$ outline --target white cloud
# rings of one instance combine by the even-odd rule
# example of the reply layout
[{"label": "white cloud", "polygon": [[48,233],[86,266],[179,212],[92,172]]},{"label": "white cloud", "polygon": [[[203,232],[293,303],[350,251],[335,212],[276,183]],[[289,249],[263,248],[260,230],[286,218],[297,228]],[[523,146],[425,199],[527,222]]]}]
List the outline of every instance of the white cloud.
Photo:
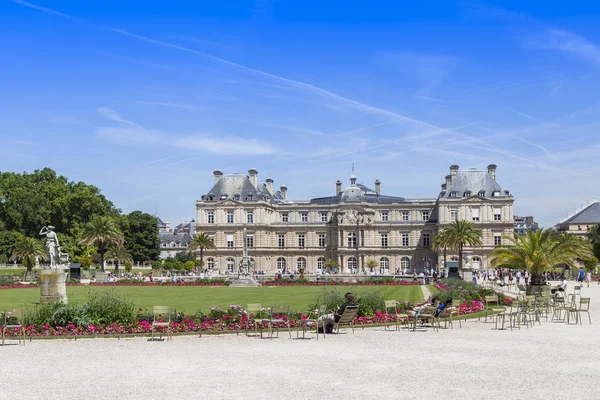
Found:
[{"label": "white cloud", "polygon": [[551,49],[561,51],[596,65],[600,65],[600,47],[583,37],[571,32],[559,29],[551,28],[547,28],[543,38],[529,38],[524,42],[528,47]]},{"label": "white cloud", "polygon": [[97,107],[97,112],[104,117],[110,120],[131,125],[138,126],[140,126],[134,122],[124,119],[116,112],[110,108],[106,107],[99,107],[98,109]]},{"label": "white cloud", "polygon": [[226,137],[192,136],[188,136],[179,139],[175,139],[173,143],[176,146],[187,149],[217,154],[228,155],[236,154],[239,155],[259,155],[274,154],[277,150],[269,144],[262,143],[254,139],[245,139],[232,136]]}]

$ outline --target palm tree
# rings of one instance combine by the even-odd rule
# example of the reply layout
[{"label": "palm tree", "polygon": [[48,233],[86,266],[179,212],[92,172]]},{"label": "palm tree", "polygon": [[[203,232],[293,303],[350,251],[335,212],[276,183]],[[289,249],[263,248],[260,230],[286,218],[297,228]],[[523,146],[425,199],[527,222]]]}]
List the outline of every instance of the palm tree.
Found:
[{"label": "palm tree", "polygon": [[482,235],[481,231],[475,228],[472,222],[464,220],[458,220],[453,222],[447,230],[448,231],[447,243],[446,247],[451,248],[458,249],[459,263],[459,270],[462,270],[463,266],[463,249],[467,246],[473,247],[482,246],[482,242],[481,239]]},{"label": "palm tree", "polygon": [[206,233],[198,232],[192,239],[188,244],[188,251],[191,252],[198,250],[200,251],[200,263],[201,269],[204,265],[203,260],[203,253],[205,249],[214,249],[215,245],[213,239],[209,237]]},{"label": "palm tree", "polygon": [[506,238],[511,242],[511,246],[502,246],[497,248],[490,253],[490,258],[495,266],[506,268],[512,268],[529,271],[530,277],[530,285],[541,285],[545,284],[544,272],[559,264],[564,264],[574,268],[577,264],[577,259],[588,259],[593,256],[592,247],[588,241],[581,237],[567,233],[557,235],[550,229],[534,231],[529,229],[524,235],[516,234],[512,237]]},{"label": "palm tree", "polygon": [[11,261],[20,261],[27,269],[25,275],[26,277],[28,273],[32,276],[32,269],[37,259],[42,260],[48,260],[49,257],[46,249],[42,241],[34,238],[24,237],[16,243],[12,252]]},{"label": "palm tree", "polygon": [[443,257],[444,267],[446,266],[447,258],[447,249],[453,250],[454,249],[450,240],[450,229],[445,229],[438,232],[434,239],[432,243],[432,247],[437,253],[441,249],[443,249]]},{"label": "palm tree", "polygon": [[326,260],[323,265],[326,267],[329,272],[333,272],[338,266],[338,262],[336,260],[329,258],[331,259]]},{"label": "palm tree", "polygon": [[122,263],[133,262],[132,256],[124,247],[112,245],[107,248],[106,255],[106,261],[113,261],[115,265],[115,274],[119,271],[119,264]]},{"label": "palm tree", "polygon": [[105,271],[104,261],[104,257],[108,247],[112,245],[121,246],[124,242],[123,235],[118,226],[115,220],[107,216],[95,216],[83,227],[80,239],[80,244],[91,245],[95,246],[100,256],[100,265],[103,272]]},{"label": "palm tree", "polygon": [[374,259],[370,259],[366,261],[365,266],[365,267],[370,269],[370,272],[373,272],[373,269],[377,267],[377,263]]}]

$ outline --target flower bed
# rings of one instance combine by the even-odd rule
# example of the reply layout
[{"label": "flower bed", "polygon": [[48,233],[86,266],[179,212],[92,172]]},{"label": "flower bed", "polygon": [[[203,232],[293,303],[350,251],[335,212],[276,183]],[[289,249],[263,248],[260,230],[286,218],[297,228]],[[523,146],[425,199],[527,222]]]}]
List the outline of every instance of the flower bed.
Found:
[{"label": "flower bed", "polygon": [[450,279],[446,280],[439,280],[433,284],[441,293],[437,295],[440,300],[444,300],[447,298],[459,298],[475,302],[481,303],[481,312],[485,308],[482,302],[485,296],[497,295],[500,302],[506,305],[510,305],[513,300],[512,298],[497,292],[492,289],[482,287],[473,283],[455,279]]},{"label": "flower bed", "polygon": [[260,283],[263,286],[397,286],[420,285],[423,283],[410,281],[411,282],[399,281],[378,281],[372,280],[352,282],[334,281],[317,281],[295,280],[271,280]]}]

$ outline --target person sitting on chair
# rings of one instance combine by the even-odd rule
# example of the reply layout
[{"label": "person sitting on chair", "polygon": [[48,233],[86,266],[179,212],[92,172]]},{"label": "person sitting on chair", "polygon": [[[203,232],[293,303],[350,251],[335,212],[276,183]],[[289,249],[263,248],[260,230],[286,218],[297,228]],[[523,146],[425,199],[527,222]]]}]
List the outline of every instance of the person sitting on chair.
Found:
[{"label": "person sitting on chair", "polygon": [[437,307],[435,315],[436,317],[443,312],[446,308],[452,304],[452,300],[453,299],[449,298],[444,302],[439,304]]},{"label": "person sitting on chair", "polygon": [[355,297],[352,293],[348,292],[345,295],[345,303],[341,305],[337,312],[323,315],[318,319],[318,325],[319,331],[322,331],[323,327],[325,327],[325,333],[333,333],[333,328],[338,321],[339,321],[347,306],[356,306]]}]

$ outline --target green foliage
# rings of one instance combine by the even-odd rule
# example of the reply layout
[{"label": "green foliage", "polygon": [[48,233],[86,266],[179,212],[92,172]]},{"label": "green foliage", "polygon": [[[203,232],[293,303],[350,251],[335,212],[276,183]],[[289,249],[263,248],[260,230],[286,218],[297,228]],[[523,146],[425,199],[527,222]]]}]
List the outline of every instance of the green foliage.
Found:
[{"label": "green foliage", "polygon": [[76,262],[80,263],[82,268],[82,269],[87,270],[90,268],[93,262],[92,257],[91,255],[82,255],[75,258]]},{"label": "green foliage", "polygon": [[494,249],[490,255],[493,265],[504,268],[512,268],[529,271],[532,277],[531,284],[544,284],[543,273],[550,270],[558,264],[565,264],[573,268],[577,267],[577,259],[585,260],[591,258],[593,254],[591,244],[583,238],[569,233],[556,234],[550,229],[534,231],[528,229],[525,235],[516,235],[512,238],[506,238],[511,242],[511,246],[504,246]]},{"label": "green foliage", "polygon": [[367,291],[357,294],[356,301],[359,306],[358,315],[361,316],[371,316],[375,315],[375,311],[380,310],[380,311],[385,309],[385,300],[383,296],[379,292],[373,291]]},{"label": "green foliage", "polygon": [[368,259],[365,264],[365,267],[370,269],[371,271],[378,266],[378,262],[373,259]]},{"label": "green foliage", "polygon": [[324,262],[324,267],[331,271],[338,267],[339,265],[337,261],[333,259],[329,259]]},{"label": "green foliage", "polygon": [[162,268],[163,264],[164,263],[160,260],[154,260],[151,265],[153,270],[157,270]]},{"label": "green foliage", "polygon": [[485,296],[497,295],[500,302],[503,303],[506,296],[499,292],[494,291],[493,289],[485,288],[470,281],[465,281],[458,279],[443,279],[442,282],[446,284],[446,290],[434,294],[442,303],[448,299],[458,299],[470,301],[474,300],[483,301]]},{"label": "green foliage", "polygon": [[193,261],[188,261],[184,263],[184,270],[187,271],[192,271],[196,266],[195,262]]},{"label": "green foliage", "polygon": [[130,273],[132,270],[133,265],[130,261],[126,261],[124,264],[124,265],[126,272]]},{"label": "green foliage", "polygon": [[13,231],[8,231],[0,230],[0,255],[3,255],[9,258],[12,256],[12,252],[14,248],[16,243],[24,237],[21,233]]},{"label": "green foliage", "polygon": [[9,259],[7,255],[5,254],[0,254],[0,264],[4,264],[8,263]]},{"label": "green foliage", "polygon": [[477,247],[482,246],[481,238],[482,236],[482,232],[474,226],[472,222],[464,220],[458,220],[453,222],[447,230],[448,232],[443,234],[444,236],[444,247],[454,249],[458,249],[459,263],[459,268],[462,269],[463,263],[463,251],[464,247]]},{"label": "green foliage", "polygon": [[160,251],[160,242],[158,234],[158,227],[156,218],[149,214],[138,211],[134,211],[129,214],[124,216],[127,222],[126,227],[121,229],[124,231],[125,247],[132,257],[134,262],[142,262],[151,260],[155,260],[159,257]]},{"label": "green foliage", "polygon": [[78,182],[69,182],[64,176],[57,176],[53,170],[47,168],[33,172],[20,174],[7,172],[0,174],[0,205],[0,219],[3,223],[5,230],[18,232],[31,237],[37,237],[40,227],[51,224],[56,227],[56,231],[75,238],[77,228],[90,220],[93,215],[117,215],[119,210],[101,194],[97,187]]},{"label": "green foliage", "polygon": [[600,259],[600,224],[593,226],[589,232],[588,233],[588,238],[593,247],[593,251],[596,258]]},{"label": "green foliage", "polygon": [[64,327],[68,324],[80,325],[84,326],[116,323],[120,325],[131,323],[135,321],[136,315],[136,310],[132,301],[127,297],[122,295],[114,290],[101,292],[95,291],[88,292],[86,302],[80,305],[58,303],[40,304],[27,311],[25,320],[27,324],[39,325],[47,325],[53,327],[61,326]]},{"label": "green foliage", "polygon": [[103,272],[104,270],[104,258],[106,252],[110,246],[119,246],[123,245],[124,238],[115,218],[107,216],[98,215],[93,217],[83,228],[80,237],[80,244],[95,246],[100,256],[100,267]]},{"label": "green foliage", "polygon": [[189,261],[196,261],[196,259],[195,255],[189,252],[180,252],[175,255],[175,260],[185,263]]},{"label": "green foliage", "polygon": [[227,311],[224,310],[217,306],[211,308],[208,314],[208,317],[213,320],[222,320],[224,316],[228,314]]},{"label": "green foliage", "polygon": [[170,271],[173,270],[179,271],[184,270],[185,266],[184,263],[172,257],[168,257],[168,258],[164,260],[162,267],[163,268]]},{"label": "green foliage", "polygon": [[366,283],[373,283],[377,284],[386,283],[392,283],[397,281],[397,279],[389,277],[370,277],[365,280]]},{"label": "green foliage", "polygon": [[309,304],[309,310],[319,309],[323,304],[327,311],[336,310],[344,303],[344,297],[342,293],[338,290],[331,288],[326,287],[321,289],[318,293],[314,300]]},{"label": "green foliage", "polygon": [[588,272],[594,272],[598,264],[599,260],[594,256],[593,256],[585,260],[584,261],[584,269]]},{"label": "green foliage", "polygon": [[27,272],[30,274],[35,263],[36,257],[40,260],[48,260],[48,255],[45,247],[41,240],[28,237],[24,237],[15,244],[13,250],[11,260],[20,261],[23,265],[27,267]]}]

